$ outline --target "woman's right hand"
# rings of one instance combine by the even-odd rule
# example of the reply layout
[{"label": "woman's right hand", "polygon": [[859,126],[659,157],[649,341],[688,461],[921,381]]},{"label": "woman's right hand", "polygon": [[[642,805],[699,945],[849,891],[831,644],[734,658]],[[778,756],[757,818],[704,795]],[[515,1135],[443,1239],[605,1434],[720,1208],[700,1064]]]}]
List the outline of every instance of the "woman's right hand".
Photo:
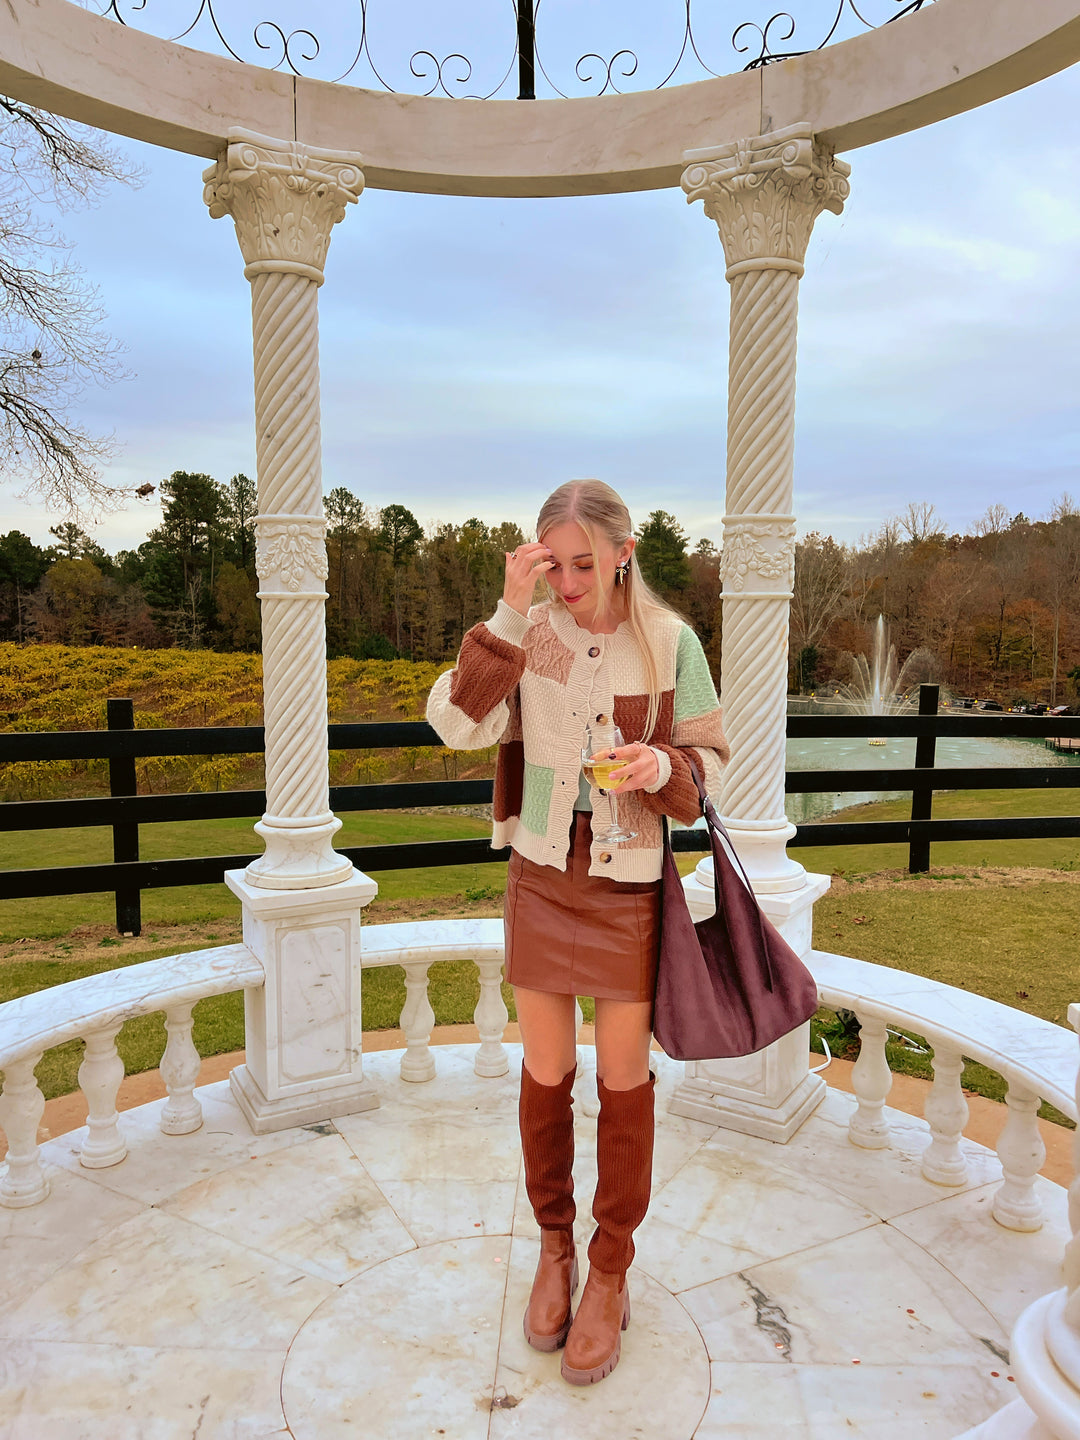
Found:
[{"label": "woman's right hand", "polygon": [[533,598],[537,578],[551,568],[554,563],[549,548],[539,542],[529,542],[518,546],[513,552],[504,552],[506,562],[503,597],[506,604],[526,617]]}]

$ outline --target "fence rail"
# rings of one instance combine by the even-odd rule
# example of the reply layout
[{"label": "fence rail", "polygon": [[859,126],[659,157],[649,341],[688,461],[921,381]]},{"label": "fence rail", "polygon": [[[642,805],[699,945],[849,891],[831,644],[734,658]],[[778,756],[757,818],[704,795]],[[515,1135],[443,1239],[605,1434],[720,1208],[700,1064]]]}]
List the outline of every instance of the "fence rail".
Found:
[{"label": "fence rail", "polygon": [[[12,832],[101,826],[113,828],[113,863],[0,871],[0,899],[36,898],[64,894],[115,893],[117,929],[139,934],[141,890],[220,882],[226,870],[246,867],[257,855],[247,854],[150,861],[139,858],[139,826],[151,823],[258,817],[265,810],[265,792],[258,790],[138,796],[134,761],[140,758],[189,755],[261,754],[265,744],[262,726],[135,730],[130,700],[109,700],[106,731],[0,734],[0,763],[103,759],[109,762],[110,796],[97,798],[11,802],[0,805],[0,824]],[[1080,744],[1080,717],[939,715],[937,686],[922,686],[919,714],[898,716],[790,716],[787,723],[789,737],[916,738],[916,765],[911,768],[788,771],[787,793],[823,793],[862,790],[911,791],[911,818],[899,821],[819,822],[799,825],[792,847],[901,843],[909,847],[909,870],[916,874],[929,868],[931,843],[975,839],[1080,838],[1080,816],[950,820],[932,819],[933,793],[946,790],[1080,787],[1080,767],[937,767],[935,741],[942,736],[1053,738],[1059,745]],[[491,780],[456,780],[331,787],[331,806],[339,812],[490,803]],[[340,851],[366,872],[507,860],[509,850],[494,851],[485,838],[354,847]],[[369,722],[329,726],[330,750],[442,746],[442,740],[426,722]],[[677,851],[694,852],[707,848],[702,831],[674,830],[671,841]]]}]

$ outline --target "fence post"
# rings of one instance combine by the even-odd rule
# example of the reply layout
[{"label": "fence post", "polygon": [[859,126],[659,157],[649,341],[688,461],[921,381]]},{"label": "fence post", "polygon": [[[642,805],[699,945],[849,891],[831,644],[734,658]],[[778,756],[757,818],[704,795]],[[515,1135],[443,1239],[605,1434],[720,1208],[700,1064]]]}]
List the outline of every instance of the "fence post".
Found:
[{"label": "fence post", "polygon": [[[932,780],[918,781],[912,791],[911,812],[911,821],[931,819],[933,798]],[[930,841],[909,839],[909,874],[926,873],[930,867]],[[936,735],[918,735],[916,742],[915,764],[917,768],[934,768],[936,757]],[[919,715],[934,715],[938,714],[939,686],[931,684],[921,684],[920,689],[918,711]]]},{"label": "fence post", "polygon": [[[139,936],[141,932],[141,894],[137,885],[118,885],[115,892],[116,927],[119,934]],[[136,765],[134,755],[109,758],[110,797],[137,795]],[[113,861],[139,861],[139,826],[135,821],[113,824]],[[107,702],[107,727],[109,731],[134,730],[133,700],[109,698]]]}]

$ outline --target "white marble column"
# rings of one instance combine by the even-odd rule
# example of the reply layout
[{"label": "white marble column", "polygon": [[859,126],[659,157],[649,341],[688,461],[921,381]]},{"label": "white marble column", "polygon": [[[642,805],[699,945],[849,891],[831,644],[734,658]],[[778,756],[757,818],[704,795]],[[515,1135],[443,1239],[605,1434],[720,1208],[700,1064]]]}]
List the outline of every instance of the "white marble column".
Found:
[{"label": "white marble column", "polygon": [[255,828],[265,841],[265,853],[245,871],[248,885],[270,889],[305,889],[336,884],[350,876],[353,866],[333,849],[332,838],[341,825],[330,810],[328,794],[325,617],[327,566],[322,498],[317,297],[332,231],[364,187],[360,158],[234,129],[223,157],[204,173],[204,196],[212,217],[232,216],[252,291],[258,491],[256,559],[262,615],[267,811]]},{"label": "white marble column", "polygon": [[[1063,1270],[1064,1287],[1034,1301],[1018,1317],[1010,1339],[1010,1362],[1021,1397],[964,1434],[961,1440],[1076,1440],[1080,1435],[1080,1131],[1075,1132],[1073,1143],[1073,1177],[1069,1189],[1069,1220],[1071,1235],[1065,1250]],[[1080,1004],[1071,1004],[1067,1013],[1070,1024],[1080,1033]],[[1080,1108],[1080,1075],[1078,1071],[1075,1099]]]},{"label": "white marble column", "polygon": [[[798,285],[813,224],[824,208],[838,214],[848,193],[849,167],[816,144],[809,124],[802,124],[712,149],[688,151],[682,185],[689,203],[702,199],[706,215],[717,224],[731,286],[726,498],[721,566],[723,614],[721,700],[732,757],[726,768],[719,809],[764,910],[800,955],[811,948],[812,903],[829,887],[827,877],[810,875],[785,852],[795,830],[784,811],[789,610],[794,572],[793,466]],[[823,1098],[825,1083],[808,1071],[808,1024],[749,1058],[691,1064],[671,1106],[678,1112],[784,1142]],[[714,904],[711,856],[685,884],[692,915],[701,919]]]},{"label": "white marble column", "polygon": [[785,845],[795,832],[784,811],[788,629],[794,567],[795,517],[792,511],[798,285],[813,224],[824,208],[839,214],[849,190],[849,166],[815,145],[810,125],[805,124],[709,150],[687,152],[682,184],[690,203],[702,199],[706,215],[717,223],[731,285],[726,508],[721,566],[723,611],[722,702],[732,757],[725,773],[721,812],[757,893],[778,893],[802,887],[805,871],[786,855]]},{"label": "white marble column", "polygon": [[242,901],[245,942],[263,963],[265,984],[245,992],[246,1063],[230,1074],[231,1090],[255,1131],[261,1133],[374,1107],[378,1097],[362,1074],[360,919],[378,887],[334,850],[332,840],[340,825],[329,807],[324,589],[327,572],[322,496],[317,297],[333,228],[364,187],[360,158],[233,129],[225,153],[204,173],[204,197],[213,218],[233,217],[252,295],[258,494],[256,562],[262,613],[267,811],[255,828],[265,842],[265,853],[244,871],[228,872],[226,882]]}]

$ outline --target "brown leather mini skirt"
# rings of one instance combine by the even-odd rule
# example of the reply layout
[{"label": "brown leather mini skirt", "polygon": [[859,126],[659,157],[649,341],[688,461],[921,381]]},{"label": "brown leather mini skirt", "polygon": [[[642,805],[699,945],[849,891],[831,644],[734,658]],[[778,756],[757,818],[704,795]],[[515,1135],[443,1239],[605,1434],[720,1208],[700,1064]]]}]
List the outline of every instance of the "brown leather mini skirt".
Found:
[{"label": "brown leather mini skirt", "polygon": [[660,933],[660,881],[622,882],[590,875],[591,815],[575,811],[565,871],[537,864],[512,851],[504,907],[505,949],[505,977],[512,985],[540,991],[642,1002],[654,1000]]}]

